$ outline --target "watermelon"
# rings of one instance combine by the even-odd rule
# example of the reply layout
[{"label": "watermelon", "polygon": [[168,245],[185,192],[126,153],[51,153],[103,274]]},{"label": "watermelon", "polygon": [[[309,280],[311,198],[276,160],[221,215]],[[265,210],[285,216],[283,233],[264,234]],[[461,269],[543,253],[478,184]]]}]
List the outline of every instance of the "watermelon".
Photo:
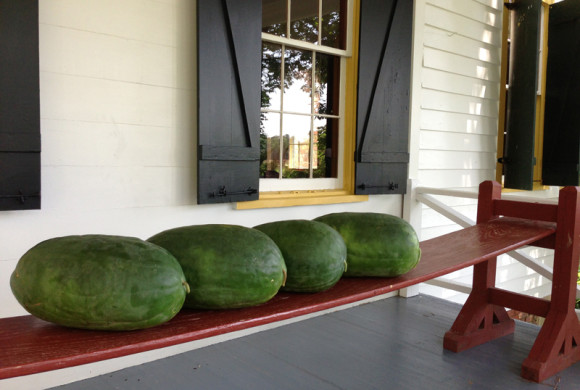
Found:
[{"label": "watermelon", "polygon": [[331,287],[341,278],[346,266],[346,245],[339,233],[324,223],[307,220],[288,220],[268,223],[256,226],[255,228],[267,234],[277,245],[280,249],[287,267],[287,281],[281,290],[296,292],[317,292],[325,290]]},{"label": "watermelon", "polygon": [[344,212],[324,215],[314,220],[327,224],[339,232],[346,244],[348,268],[344,276],[392,277],[401,275],[411,270],[418,264],[421,254],[418,237],[411,225],[401,218],[387,214],[364,212],[360,213],[352,212]]},{"label": "watermelon", "polygon": [[178,227],[161,232],[152,237],[148,241],[165,248],[174,255],[181,265],[191,289],[185,300],[184,307],[196,309],[232,309],[257,305],[268,301],[278,292],[284,281],[286,273],[286,268],[282,254],[276,244],[265,234],[256,229],[235,225],[209,224]]},{"label": "watermelon", "polygon": [[59,237],[43,241],[26,252],[20,259],[10,279],[10,284],[13,294],[22,306],[33,315],[44,320],[69,327],[99,330],[130,330],[147,328],[166,322],[176,315],[183,305],[188,287],[182,270],[176,259],[167,250],[137,238],[101,235]]}]

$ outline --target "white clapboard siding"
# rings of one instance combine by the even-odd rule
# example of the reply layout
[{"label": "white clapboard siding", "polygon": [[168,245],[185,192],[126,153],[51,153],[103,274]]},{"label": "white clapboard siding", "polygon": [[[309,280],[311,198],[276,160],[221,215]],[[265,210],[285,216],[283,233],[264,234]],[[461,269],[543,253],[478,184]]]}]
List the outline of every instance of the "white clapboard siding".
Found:
[{"label": "white clapboard siding", "polygon": [[[451,223],[448,225],[444,225],[436,227],[422,229],[421,234],[421,240],[426,240],[459,230],[461,228],[457,224]],[[448,276],[451,278],[451,275]]]},{"label": "white clapboard siding", "polygon": [[444,133],[437,131],[423,130],[420,135],[420,146],[422,150],[445,150],[479,152],[491,153],[495,155],[496,151],[496,143],[497,137],[489,135],[462,133]]},{"label": "white clapboard siding", "polygon": [[[128,82],[169,87],[176,87],[176,69],[174,65],[177,48],[162,44],[129,39],[119,39],[117,36],[89,31],[77,30],[53,25],[39,24],[39,34],[43,41],[43,50],[50,52],[59,52],[61,56],[46,56],[46,61],[41,62],[41,71],[98,78]],[[110,61],[110,56],[115,56],[116,61]]]},{"label": "white clapboard siding", "polygon": [[476,170],[473,169],[469,170],[419,170],[418,178],[421,184],[428,187],[449,188],[475,188],[483,181],[492,179],[495,172],[495,170]]},{"label": "white clapboard siding", "polygon": [[[424,5],[423,26],[416,26],[417,31],[422,28],[421,52],[420,87],[416,93],[420,96],[418,124],[419,128],[417,170],[416,176],[421,186],[452,189],[476,188],[483,181],[495,178],[499,107],[501,56],[501,39],[503,2],[492,0],[423,0],[418,3]],[[460,229],[458,225],[425,205],[422,209],[421,239],[427,239]],[[436,198],[472,220],[476,220],[477,200],[473,199],[438,196]],[[459,302],[465,301],[465,294],[426,285],[422,291]],[[471,280],[471,268],[447,276],[451,280],[469,284]],[[505,266],[507,275],[512,268],[520,266],[509,259],[499,267]],[[526,270],[515,269],[514,279],[525,276]],[[504,280],[509,283],[509,276]]]},{"label": "white clapboard siding", "polygon": [[502,0],[474,0],[474,2],[482,4],[497,11],[501,11],[502,10],[504,1]]},{"label": "white clapboard siding", "polygon": [[435,130],[443,132],[452,132],[474,134],[483,134],[497,136],[498,118],[478,116],[453,112],[447,112],[425,109],[424,107],[420,112],[420,126],[421,130]]},{"label": "white clapboard siding", "polygon": [[441,111],[467,114],[477,116],[483,116],[492,117],[497,116],[498,106],[498,102],[490,99],[484,99],[472,96],[459,95],[427,89],[423,89],[422,94],[422,103],[421,107],[427,109]]},{"label": "white clapboard siding", "polygon": [[[195,12],[194,2],[174,1],[167,2],[161,1],[128,0],[118,1],[110,0],[94,1],[61,0],[50,2],[39,2],[39,20],[41,24],[67,27],[71,29],[99,33],[126,39],[153,43],[162,45],[177,46],[183,38],[188,38],[178,32],[178,21],[192,21],[186,15]],[[111,54],[106,56],[111,58]]]},{"label": "white clapboard siding", "polygon": [[501,29],[501,17],[497,14],[496,10],[490,10],[489,5],[479,4],[473,1],[459,0],[428,0],[428,3],[434,6],[447,10],[449,10],[455,13],[493,27]]},{"label": "white clapboard siding", "polygon": [[[478,199],[474,198],[453,197],[447,196],[431,195],[434,199],[446,205],[454,208],[457,207],[469,205],[477,205],[477,200]],[[466,188],[447,188],[450,190],[466,190]],[[475,220],[475,213],[473,216],[465,215],[474,220]],[[431,209],[427,206],[424,206],[426,210]],[[477,188],[472,189],[476,192]]]},{"label": "white clapboard siding", "polygon": [[419,160],[419,169],[428,171],[431,170],[449,170],[447,169],[457,170],[461,169],[468,170],[494,170],[496,158],[494,153],[465,152],[438,150],[423,150]]},{"label": "white clapboard siding", "polygon": [[478,79],[487,80],[495,82],[499,82],[500,78],[500,68],[495,64],[476,59],[469,58],[464,56],[426,47],[424,50],[424,66],[428,68],[437,69],[452,73],[466,76]]},{"label": "white clapboard siding", "polygon": [[422,88],[466,96],[470,96],[495,100],[499,94],[499,83],[486,80],[475,80],[471,77],[465,76],[436,69],[424,68],[422,75]]},{"label": "white clapboard siding", "polygon": [[402,196],[372,196],[364,202],[242,211],[235,210],[232,204],[196,205],[197,114],[196,55],[196,1],[186,0],[82,0],[39,1],[39,77],[42,147],[42,209],[36,210],[2,212],[0,223],[0,318],[26,314],[10,291],[9,278],[21,256],[29,249],[43,240],[64,235],[89,234],[109,234],[147,238],[165,229],[194,224],[220,223],[250,226],[282,219],[312,219],[325,213],[349,211],[376,211],[401,216]]},{"label": "white clapboard siding", "polygon": [[46,114],[45,118],[75,121],[79,121],[132,124],[174,128],[176,124],[175,105],[177,91],[166,87],[111,80],[60,74],[47,72],[40,72],[40,79],[41,83],[40,96],[42,103],[42,108]]},{"label": "white clapboard siding", "polygon": [[[423,212],[422,216],[423,216],[422,224],[423,228],[428,228],[435,227],[443,225],[447,225],[451,223],[449,219],[437,212],[427,207]],[[477,203],[467,204],[454,206],[453,209],[458,212],[475,221],[476,217]]]},{"label": "white clapboard siding", "polygon": [[425,26],[424,35],[425,33],[424,46],[427,47],[444,51],[474,59],[495,64],[501,63],[501,51],[498,47],[463,36],[456,34],[450,34],[448,31],[429,26]]},{"label": "white clapboard siding", "polygon": [[159,167],[175,166],[177,162],[188,162],[187,156],[195,152],[193,135],[190,129],[183,128],[172,131],[166,127],[132,124],[42,119],[43,141],[42,161],[44,166],[126,166]]},{"label": "white clapboard siding", "polygon": [[[451,11],[427,4],[425,10],[425,21],[426,25],[448,31],[451,34],[457,34],[498,47],[501,45],[501,27],[497,28],[464,16],[458,14]],[[466,3],[470,3],[469,6],[473,7],[475,3],[473,1],[465,0]],[[501,13],[497,16],[501,18]]]}]

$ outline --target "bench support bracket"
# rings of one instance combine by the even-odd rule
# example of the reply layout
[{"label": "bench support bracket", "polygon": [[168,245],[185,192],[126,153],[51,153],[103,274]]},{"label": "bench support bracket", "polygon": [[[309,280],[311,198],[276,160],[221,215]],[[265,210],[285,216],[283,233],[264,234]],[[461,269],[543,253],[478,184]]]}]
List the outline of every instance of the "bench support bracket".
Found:
[{"label": "bench support bracket", "polygon": [[[546,319],[528,356],[522,365],[521,375],[526,379],[541,382],[580,360],[580,323],[575,312],[576,284],[580,255],[580,191],[578,187],[567,187],[560,191],[556,220],[556,238],[553,242],[554,256],[554,271],[551,302],[501,290],[495,287],[496,257],[474,266],[472,291],[452,327],[444,336],[444,348],[455,352],[459,352],[513,332],[515,325],[514,321],[508,317],[505,307],[514,308],[527,308],[530,313],[544,315]],[[501,188],[499,184],[494,182],[485,182],[480,185],[478,205],[477,223],[483,223],[499,217],[498,209],[505,211],[505,204],[500,204]],[[549,220],[548,215],[539,205],[527,204],[524,208],[512,211],[518,215],[529,215],[529,219]],[[548,241],[543,241],[538,244],[544,246]]]}]

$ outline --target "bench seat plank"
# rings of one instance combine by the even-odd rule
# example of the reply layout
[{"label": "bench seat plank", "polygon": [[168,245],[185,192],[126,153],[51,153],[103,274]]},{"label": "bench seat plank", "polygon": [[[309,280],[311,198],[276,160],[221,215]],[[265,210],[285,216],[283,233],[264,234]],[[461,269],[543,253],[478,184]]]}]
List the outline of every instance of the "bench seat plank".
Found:
[{"label": "bench seat plank", "polygon": [[46,322],[31,316],[25,316],[0,319],[0,379],[25,375],[79,365],[156,349],[253,327],[347,304],[384,294],[428,280],[481,262],[552,235],[555,231],[555,224],[511,218],[501,218],[421,242],[422,257],[418,266],[407,274],[394,278],[343,278],[331,289],[315,294],[279,293],[270,301],[260,306],[234,310],[206,311],[183,310],[169,322],[153,328],[138,331],[120,332],[91,331],[66,328]]}]

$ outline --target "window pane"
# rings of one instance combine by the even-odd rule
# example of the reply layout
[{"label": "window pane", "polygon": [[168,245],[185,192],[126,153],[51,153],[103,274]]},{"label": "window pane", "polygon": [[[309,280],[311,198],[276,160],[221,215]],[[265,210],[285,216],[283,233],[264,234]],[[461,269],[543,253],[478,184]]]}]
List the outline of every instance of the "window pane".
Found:
[{"label": "window pane", "polygon": [[262,113],[261,116],[260,143],[260,178],[279,178],[280,166],[280,114],[276,113]]},{"label": "window pane", "polygon": [[338,119],[330,118],[322,118],[318,117],[314,120],[313,165],[313,178],[324,178],[337,177],[337,159],[335,154],[338,149]]},{"label": "window pane", "polygon": [[311,113],[311,92],[312,70],[312,52],[295,49],[288,49],[285,53],[285,85],[283,107],[283,111],[288,112]]},{"label": "window pane", "polygon": [[319,0],[291,0],[291,7],[290,15],[291,19],[291,38],[313,43],[318,43],[319,5]]},{"label": "window pane", "polygon": [[284,157],[284,165],[283,178],[309,178],[310,142],[310,124],[311,116],[294,115],[286,114],[283,119],[283,133],[285,154]]},{"label": "window pane", "polygon": [[262,30],[263,32],[285,37],[287,36],[287,9],[286,0],[262,0]]},{"label": "window pane", "polygon": [[277,110],[281,110],[281,101],[280,97],[281,83],[281,46],[279,45],[268,43],[263,43],[262,48],[261,99],[261,108],[269,108]]},{"label": "window pane", "polygon": [[328,46],[335,48],[345,49],[346,46],[344,36],[343,21],[346,20],[346,15],[343,15],[344,10],[346,10],[346,0],[322,0],[322,8],[321,35],[321,45]]},{"label": "window pane", "polygon": [[[262,51],[262,79],[260,149],[260,178],[338,178],[338,144],[340,119],[326,117],[339,115],[340,57],[296,48],[286,45],[263,42]],[[291,0],[262,0],[263,12],[263,32],[336,48],[345,49],[346,0]],[[286,15],[290,4],[290,15]]]},{"label": "window pane", "polygon": [[317,53],[316,58],[315,85],[316,91],[314,99],[314,112],[317,113],[331,115],[338,115],[339,90],[340,78],[340,58],[335,56],[319,53]]}]

